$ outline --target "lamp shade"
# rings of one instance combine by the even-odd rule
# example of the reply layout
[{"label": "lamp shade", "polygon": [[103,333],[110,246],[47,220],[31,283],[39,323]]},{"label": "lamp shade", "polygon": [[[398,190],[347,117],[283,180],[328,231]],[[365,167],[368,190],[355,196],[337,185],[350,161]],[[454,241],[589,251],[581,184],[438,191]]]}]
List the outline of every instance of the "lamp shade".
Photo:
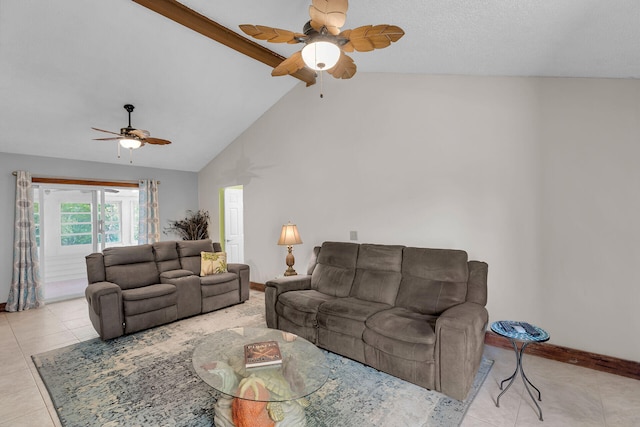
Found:
[{"label": "lamp shade", "polygon": [[341,51],[337,45],[328,41],[316,41],[308,44],[301,50],[303,60],[307,66],[315,70],[328,70],[335,66],[340,57]]},{"label": "lamp shade", "polygon": [[301,244],[302,242],[299,235],[297,228],[298,227],[294,224],[289,223],[282,226],[281,234],[278,241],[278,245],[285,245],[289,246],[292,245]]},{"label": "lamp shade", "polygon": [[132,149],[136,149],[140,147],[141,145],[141,141],[137,139],[133,138],[124,138],[119,140],[119,143],[122,147]]}]

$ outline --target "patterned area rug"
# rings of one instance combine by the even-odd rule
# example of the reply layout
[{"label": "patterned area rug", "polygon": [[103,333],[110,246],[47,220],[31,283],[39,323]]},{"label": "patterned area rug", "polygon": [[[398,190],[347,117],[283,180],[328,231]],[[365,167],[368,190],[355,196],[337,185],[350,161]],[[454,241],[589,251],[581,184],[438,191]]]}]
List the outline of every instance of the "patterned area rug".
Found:
[{"label": "patterned area rug", "polygon": [[[35,364],[49,392],[63,426],[212,426],[216,393],[196,375],[191,363],[192,351],[203,336],[219,330],[241,326],[264,326],[264,294],[252,291],[250,300],[240,305],[105,342],[96,339],[32,356]],[[492,366],[492,361],[484,360],[467,400],[463,402],[451,399],[439,393],[421,388],[351,360],[326,352],[330,371],[329,380],[320,390],[310,396],[311,404],[306,411],[308,427],[404,426],[458,426]]]}]

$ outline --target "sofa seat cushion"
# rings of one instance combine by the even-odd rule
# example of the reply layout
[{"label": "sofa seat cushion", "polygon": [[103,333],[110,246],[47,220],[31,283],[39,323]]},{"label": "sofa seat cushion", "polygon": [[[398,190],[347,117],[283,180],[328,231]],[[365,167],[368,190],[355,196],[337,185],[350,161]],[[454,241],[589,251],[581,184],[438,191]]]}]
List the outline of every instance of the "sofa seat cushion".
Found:
[{"label": "sofa seat cushion", "polygon": [[370,317],[376,313],[391,308],[389,305],[375,302],[362,300],[354,297],[348,297],[346,298],[338,298],[321,305],[318,311],[318,325],[325,329],[354,337],[361,338],[365,327],[365,321]]},{"label": "sofa seat cushion", "polygon": [[336,298],[314,290],[302,290],[295,291],[285,292],[279,295],[276,305],[276,311],[278,315],[298,326],[309,327],[315,327],[317,324],[316,319],[319,307],[325,303]]},{"label": "sofa seat cushion", "polygon": [[204,298],[223,294],[229,292],[239,290],[239,280],[236,274],[227,272],[208,276],[200,277],[201,289],[202,295]]},{"label": "sofa seat cushion", "polygon": [[426,362],[434,360],[436,339],[434,328],[436,317],[415,312],[399,307],[395,307],[390,309],[376,313],[366,321],[366,329],[363,335],[365,343],[386,353],[407,360]]},{"label": "sofa seat cushion", "polygon": [[171,284],[155,284],[148,286],[122,291],[122,296],[125,316],[132,316],[157,310],[177,304],[177,296],[176,287]]},{"label": "sofa seat cushion", "polygon": [[222,273],[212,275],[204,276],[200,276],[200,281],[203,286],[213,285],[220,284],[233,281],[238,279],[238,275],[234,273],[230,272]]}]

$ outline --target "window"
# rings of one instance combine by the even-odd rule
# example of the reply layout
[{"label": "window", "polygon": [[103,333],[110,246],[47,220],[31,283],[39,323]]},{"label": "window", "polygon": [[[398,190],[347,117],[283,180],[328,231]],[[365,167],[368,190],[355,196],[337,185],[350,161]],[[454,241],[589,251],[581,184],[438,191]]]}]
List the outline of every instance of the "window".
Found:
[{"label": "window", "polygon": [[[60,208],[61,246],[92,244],[93,227],[90,203],[61,203]],[[103,222],[105,243],[118,243],[122,241],[121,234],[121,202],[105,203],[104,210],[104,220]],[[100,216],[101,210],[99,206],[98,211]]]},{"label": "window", "polygon": [[105,243],[117,243],[121,242],[121,202],[116,202],[114,203],[109,203],[105,204],[104,232],[105,238]]},{"label": "window", "polygon": [[92,243],[92,228],[91,203],[60,203],[60,225],[61,229],[60,236],[60,246],[83,245]]},{"label": "window", "polygon": [[34,214],[35,232],[36,242],[38,247],[40,247],[40,237],[41,233],[40,220],[40,207],[38,202],[34,202]]},{"label": "window", "polygon": [[139,238],[139,204],[137,200],[130,202],[130,209],[132,214],[131,228],[130,226],[131,232],[131,242],[138,242]]}]

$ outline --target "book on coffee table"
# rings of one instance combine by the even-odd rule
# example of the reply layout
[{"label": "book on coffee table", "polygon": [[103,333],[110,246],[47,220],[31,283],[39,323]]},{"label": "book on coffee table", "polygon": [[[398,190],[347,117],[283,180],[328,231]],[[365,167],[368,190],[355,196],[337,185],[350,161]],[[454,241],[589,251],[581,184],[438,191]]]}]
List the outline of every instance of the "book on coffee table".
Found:
[{"label": "book on coffee table", "polygon": [[263,342],[259,342],[247,344],[244,347],[244,360],[246,368],[266,366],[280,364],[282,363],[282,357],[277,341],[265,341]]}]

